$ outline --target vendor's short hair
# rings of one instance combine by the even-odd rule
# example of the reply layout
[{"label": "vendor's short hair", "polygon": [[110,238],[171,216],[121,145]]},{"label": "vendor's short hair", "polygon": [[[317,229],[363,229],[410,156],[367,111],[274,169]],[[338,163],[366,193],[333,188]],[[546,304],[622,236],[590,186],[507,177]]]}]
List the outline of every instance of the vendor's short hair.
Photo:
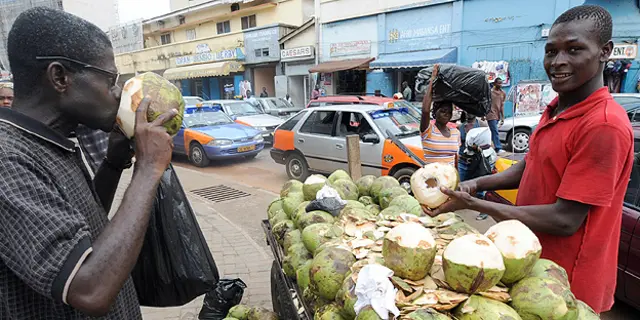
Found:
[{"label": "vendor's short hair", "polygon": [[557,24],[580,20],[591,19],[595,24],[596,29],[598,30],[597,34],[599,42],[603,45],[612,39],[612,35],[613,23],[611,14],[603,7],[595,5],[579,5],[568,10],[558,17],[552,26],[558,25]]},{"label": "vendor's short hair", "polygon": [[[17,17],[9,33],[7,46],[8,56],[14,79],[14,84],[16,95],[30,94],[38,91],[41,79],[51,61],[37,61],[35,56],[63,56],[91,64],[96,64],[100,62],[106,52],[113,49],[109,38],[105,32],[95,25],[79,17],[60,10],[43,7],[36,7],[25,11]],[[61,61],[59,62],[74,69],[72,64]]]}]

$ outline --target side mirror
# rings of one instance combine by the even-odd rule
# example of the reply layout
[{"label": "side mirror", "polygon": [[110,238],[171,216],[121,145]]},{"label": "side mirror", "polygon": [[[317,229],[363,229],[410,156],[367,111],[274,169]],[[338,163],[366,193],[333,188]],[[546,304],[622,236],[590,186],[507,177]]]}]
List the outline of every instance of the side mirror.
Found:
[{"label": "side mirror", "polygon": [[230,116],[232,120],[236,121],[237,120],[237,116],[236,115],[232,115]]},{"label": "side mirror", "polygon": [[369,134],[365,134],[362,138],[362,142],[376,144],[380,142],[380,140],[377,134],[373,133]]}]

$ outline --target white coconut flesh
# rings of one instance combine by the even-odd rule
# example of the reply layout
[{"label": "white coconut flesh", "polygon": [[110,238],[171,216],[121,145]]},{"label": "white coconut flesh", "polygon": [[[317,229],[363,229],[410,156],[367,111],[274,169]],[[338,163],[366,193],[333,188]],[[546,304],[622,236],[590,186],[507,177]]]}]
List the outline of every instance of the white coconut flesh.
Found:
[{"label": "white coconut flesh", "polygon": [[541,252],[542,247],[538,238],[528,227],[518,220],[508,220],[499,223],[489,228],[485,234],[497,247],[505,258],[514,259],[522,259],[533,253]]},{"label": "white coconut flesh", "polygon": [[453,240],[445,249],[443,253],[443,258],[449,262],[454,263],[459,265],[472,266],[485,269],[505,270],[505,267],[502,256],[496,245],[490,239],[483,235],[469,234]]},{"label": "white coconut flesh", "polygon": [[132,138],[134,134],[135,123],[136,119],[136,110],[142,98],[142,94],[141,93],[143,80],[138,77],[134,77],[126,82],[122,91],[120,104],[117,116],[118,120],[117,122],[119,127],[128,138]]},{"label": "white coconut flesh", "polygon": [[308,184],[314,184],[325,183],[326,181],[326,179],[322,177],[316,175],[312,175],[305,180],[304,184],[310,185]]},{"label": "white coconut flesh", "polygon": [[387,239],[395,242],[402,247],[411,248],[431,249],[435,247],[436,243],[431,231],[416,223],[410,222],[398,225],[389,231],[386,236]]},{"label": "white coconut flesh", "polygon": [[457,182],[458,178],[456,169],[451,165],[440,163],[431,163],[422,168],[417,170],[411,177],[411,188],[415,198],[422,204],[427,206],[430,208],[436,208],[448,200],[448,196],[441,192],[440,188],[445,187],[451,189],[455,189],[457,186]]}]

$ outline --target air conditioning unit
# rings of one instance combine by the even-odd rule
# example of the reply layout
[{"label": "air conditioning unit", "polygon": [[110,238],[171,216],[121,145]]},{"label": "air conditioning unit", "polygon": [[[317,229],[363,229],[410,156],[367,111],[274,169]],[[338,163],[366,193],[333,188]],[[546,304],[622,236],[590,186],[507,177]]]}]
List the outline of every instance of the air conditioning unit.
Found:
[{"label": "air conditioning unit", "polygon": [[541,31],[541,37],[545,38],[549,36],[550,30],[550,28],[543,28]]}]

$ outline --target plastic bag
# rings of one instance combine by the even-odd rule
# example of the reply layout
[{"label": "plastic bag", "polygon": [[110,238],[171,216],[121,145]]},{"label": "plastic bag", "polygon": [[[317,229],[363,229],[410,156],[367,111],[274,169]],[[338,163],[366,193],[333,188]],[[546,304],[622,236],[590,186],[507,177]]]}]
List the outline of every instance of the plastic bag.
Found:
[{"label": "plastic bag", "polygon": [[132,273],[133,280],[138,296],[139,301],[142,306],[162,307],[181,306],[214,289],[219,278],[218,270],[197,221],[194,213],[171,164],[163,175],[159,184],[148,227],[141,252]]},{"label": "plastic bag", "polygon": [[310,202],[305,209],[307,213],[308,212],[319,210],[327,212],[331,214],[332,216],[337,217],[341,211],[347,203],[346,201],[342,200],[337,190],[327,185],[326,185],[318,191],[316,195],[316,199]]},{"label": "plastic bag", "polygon": [[[491,90],[484,71],[467,67],[449,64],[440,64],[438,74],[434,82],[433,89],[433,102],[450,101],[461,109],[477,116],[485,116],[489,111],[491,107]],[[417,76],[415,90],[423,96],[429,84],[433,70],[433,66],[420,70]]]},{"label": "plastic bag", "polygon": [[199,314],[199,320],[221,320],[225,319],[231,308],[237,305],[241,302],[246,284],[240,279],[221,279],[218,283],[215,289],[207,293],[204,299],[203,306]]}]

